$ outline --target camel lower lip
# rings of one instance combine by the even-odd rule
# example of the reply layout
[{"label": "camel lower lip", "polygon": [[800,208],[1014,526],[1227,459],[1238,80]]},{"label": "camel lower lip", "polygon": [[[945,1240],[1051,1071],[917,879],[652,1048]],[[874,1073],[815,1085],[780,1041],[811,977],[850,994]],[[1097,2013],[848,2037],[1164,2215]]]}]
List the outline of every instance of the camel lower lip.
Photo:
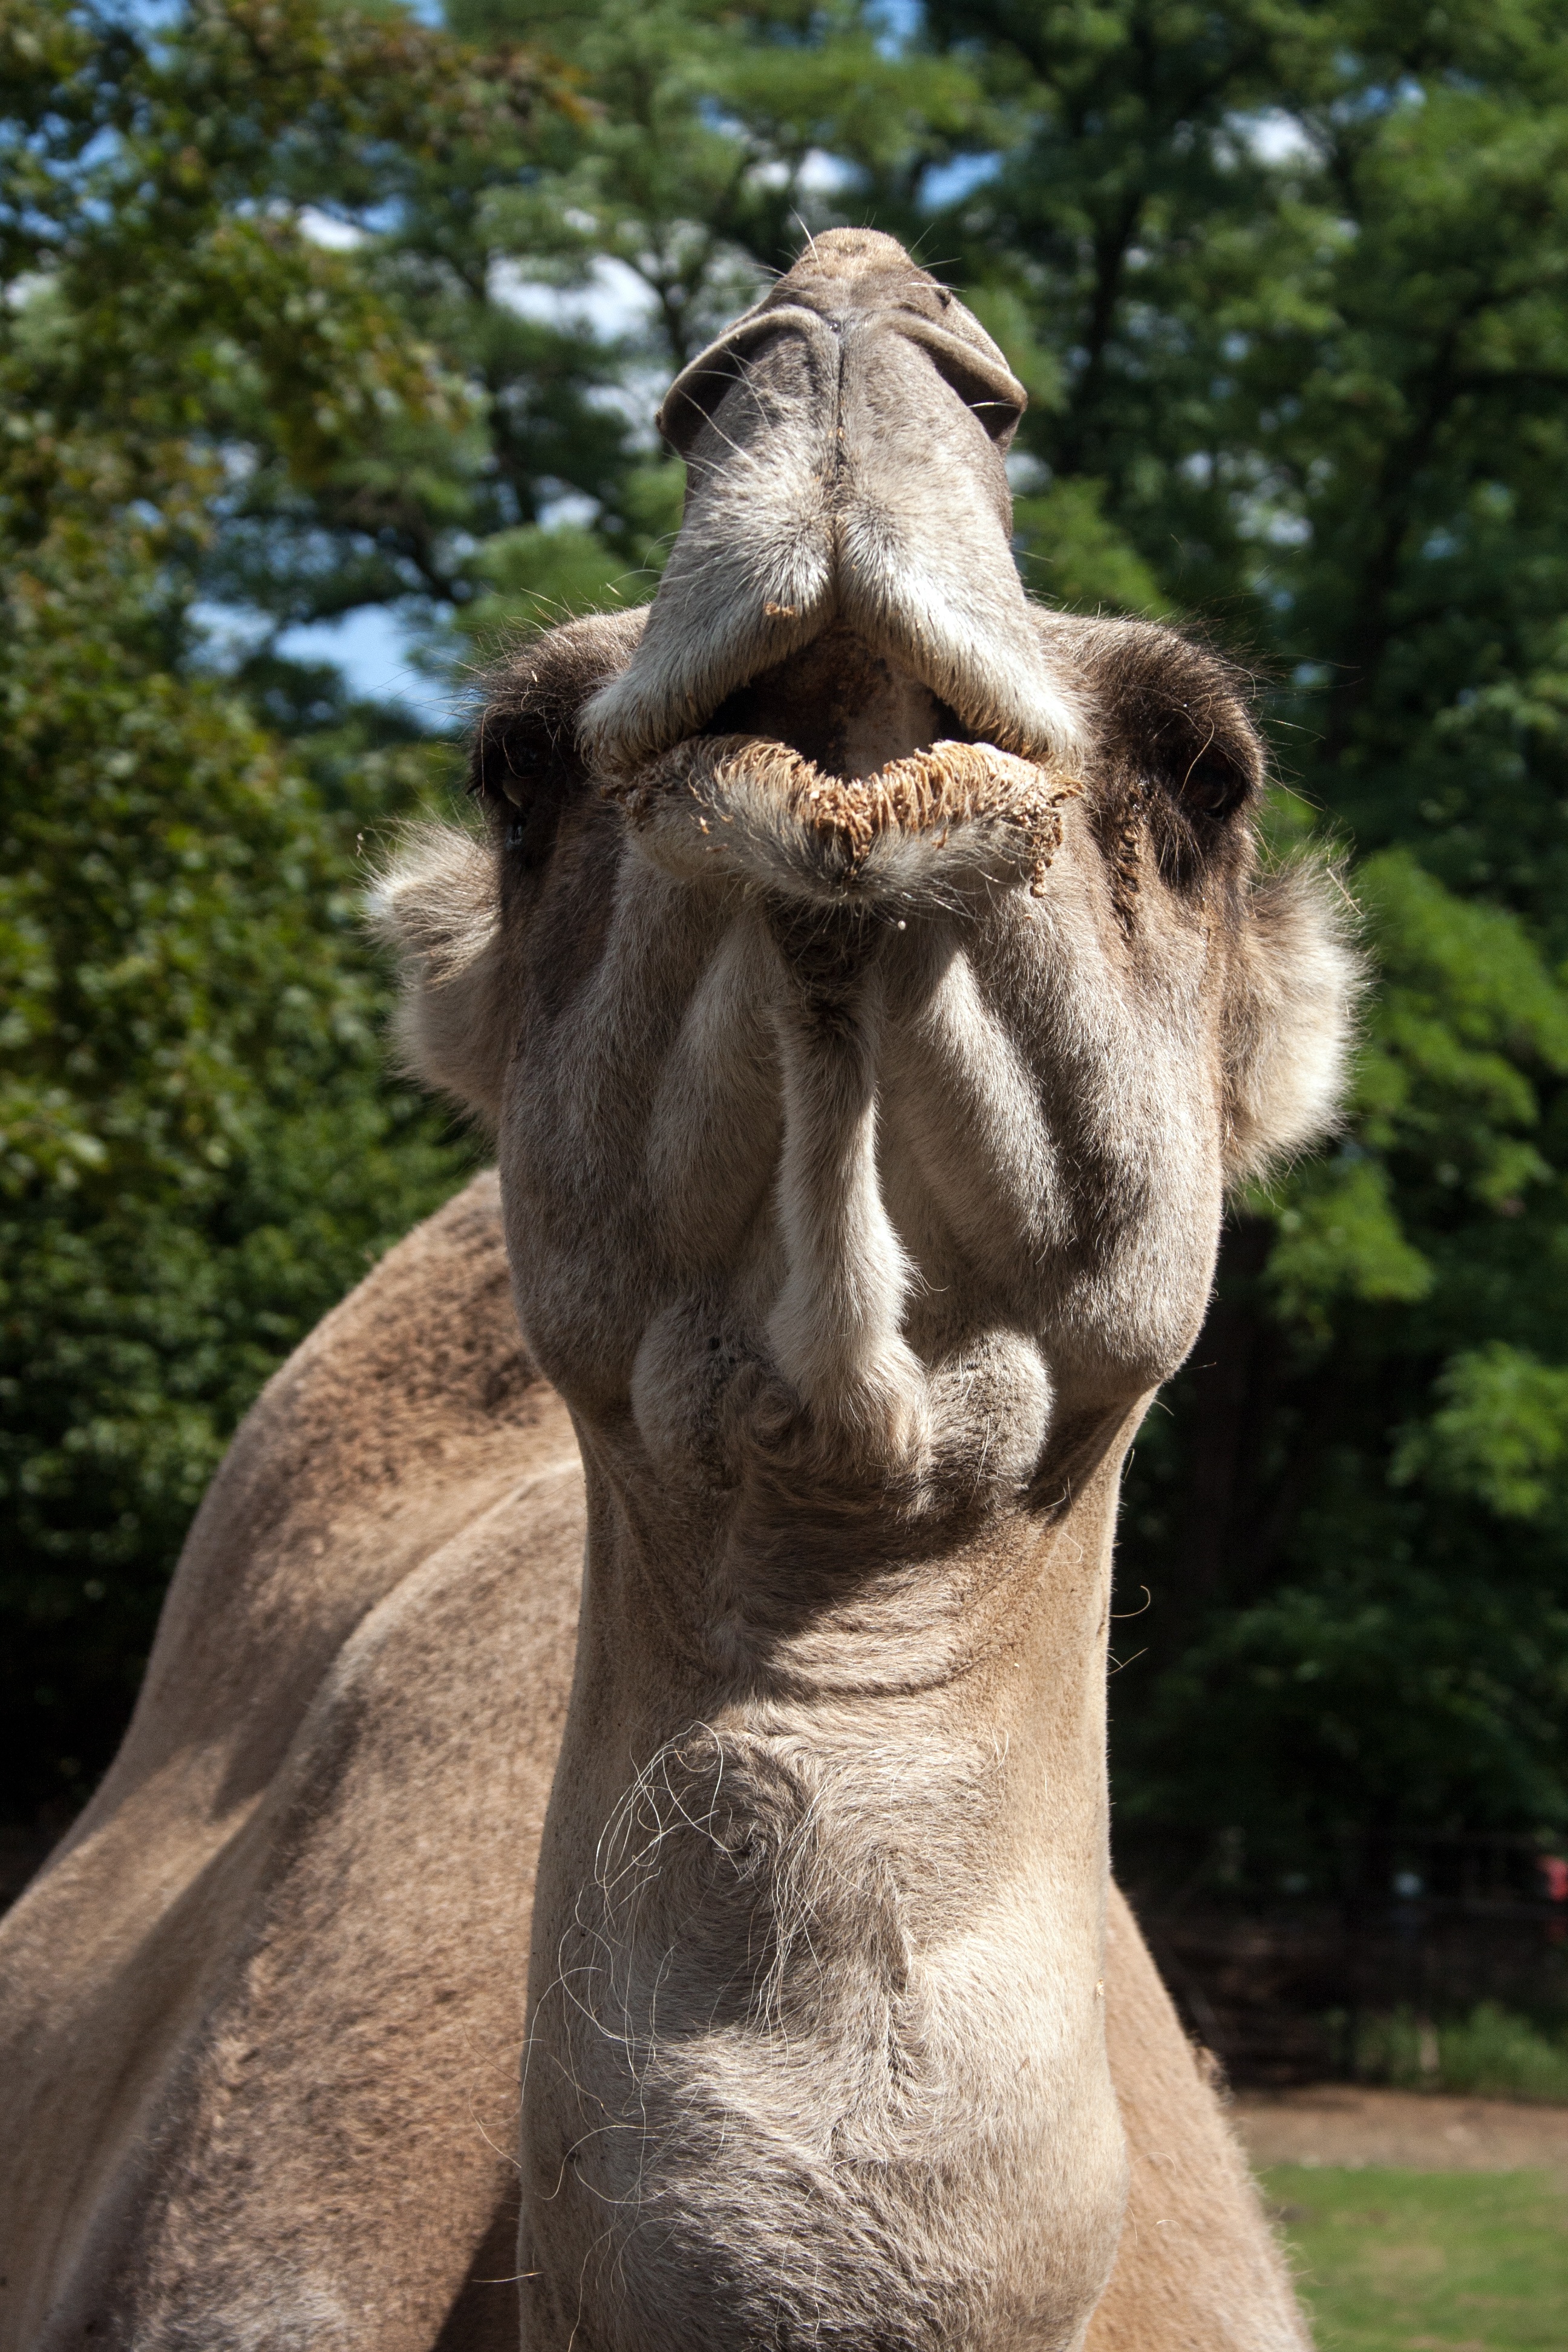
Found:
[{"label": "camel lower lip", "polygon": [[933,834],[979,817],[997,817],[1060,840],[1059,806],[1080,790],[1079,780],[984,743],[941,740],[860,775],[843,775],[820,766],[785,742],[764,736],[727,735],[688,739],[611,792],[636,821],[669,795],[702,798],[709,789],[722,796],[740,786],[763,790],[810,828],[837,837],[858,860],[879,836],[892,833]]}]

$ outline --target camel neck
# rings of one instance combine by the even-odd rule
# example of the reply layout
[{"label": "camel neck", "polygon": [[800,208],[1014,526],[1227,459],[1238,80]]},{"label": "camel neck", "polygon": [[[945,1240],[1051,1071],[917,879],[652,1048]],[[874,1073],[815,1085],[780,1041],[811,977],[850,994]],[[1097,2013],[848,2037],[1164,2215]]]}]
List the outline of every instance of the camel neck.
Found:
[{"label": "camel neck", "polygon": [[[594,1496],[576,1671],[557,1785],[557,1811],[585,1873],[598,1868],[605,1829],[633,1814],[651,1824],[648,1791],[657,1785],[679,1817],[742,1822],[758,1759],[793,1782],[815,1837],[844,1843],[844,1867],[889,1874],[919,1908],[931,1851],[942,1850],[941,1916],[950,1917],[958,1854],[993,1894],[999,1875],[1046,1868],[1058,1883],[1103,1871],[1105,1833],[1104,1686],[1117,1465],[1110,1461],[1069,1507],[1056,1515],[997,1514],[955,1546],[921,1546],[850,1580],[832,1566],[819,1570],[816,1606],[779,1603],[779,1559],[738,1560],[731,1537],[706,1558],[689,1549],[673,1563],[667,1535],[651,1552],[616,1496]],[[707,1599],[704,1622],[689,1605],[693,1590]]]},{"label": "camel neck", "polygon": [[[853,2298],[868,2233],[938,2227],[930,2290],[970,2313],[963,2327],[931,2340],[1066,2343],[1109,2263],[1120,2219],[1123,2161],[1105,2060],[1102,1999],[1106,1839],[1103,1665],[1117,1464],[1110,1458],[1054,1517],[998,1517],[963,1546],[889,1564],[858,1588],[727,1664],[722,1643],[694,1649],[667,1599],[671,1557],[638,1547],[639,1515],[592,1474],[589,1550],[575,1683],[541,1859],[524,2110],[525,2210],[539,2200],[541,2227],[562,2230],[561,2182],[583,2190],[584,2261],[600,2231],[637,2235],[656,2221],[696,2275],[740,2277],[767,2256],[778,2294]],[[1033,2218],[1014,2262],[995,2263],[996,2211]],[[750,2212],[691,2187],[718,2178],[745,2185]],[[724,1561],[686,1553],[692,1589],[712,1591]],[[868,2340],[921,2341],[915,2319]],[[988,2310],[998,2293],[1026,2298],[1028,2312]],[[789,2275],[795,2246],[818,2284]],[[735,2341],[760,2340],[737,2307]]]},{"label": "camel neck", "polygon": [[996,1650],[1016,1655],[1074,1601],[1077,1563],[1109,1556],[1121,1464],[1138,1415],[1117,1412],[1087,1417],[1053,1448],[1028,1494],[1007,1502],[932,1503],[917,1477],[874,1482],[832,1468],[822,1476],[811,1432],[787,1425],[769,1446],[749,1444],[743,1475],[721,1485],[668,1484],[653,1470],[639,1442],[579,1426],[590,1498],[584,1628],[602,1618],[612,1635],[636,1626],[637,1654],[659,1658],[658,1681],[672,1692],[828,1702],[927,1691],[970,1678]]}]

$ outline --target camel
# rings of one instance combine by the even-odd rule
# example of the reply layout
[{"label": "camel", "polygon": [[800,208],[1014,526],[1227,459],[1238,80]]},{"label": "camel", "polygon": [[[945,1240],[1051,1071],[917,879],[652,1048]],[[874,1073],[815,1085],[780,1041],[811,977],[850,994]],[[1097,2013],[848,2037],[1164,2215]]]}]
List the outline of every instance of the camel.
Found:
[{"label": "camel", "polygon": [[1331,877],[1307,864],[1264,872],[1253,837],[1262,754],[1237,680],[1211,653],[1159,626],[1057,615],[1026,598],[1011,557],[1005,454],[1025,394],[974,318],[888,237],[826,235],[670,388],[659,421],[689,471],[685,520],[649,609],[571,623],[522,647],[498,679],[474,744],[479,828],[426,828],[382,879],[377,918],[403,960],[407,1057],[489,1125],[499,1163],[386,1257],[279,1372],[238,1433],[190,1532],[124,1747],[91,1805],[0,1930],[5,2103],[0,2344],[163,2352],[1280,2352],[1310,2341],[1244,2162],[1110,1873],[1104,1723],[1112,1543],[1121,1463],[1151,1396],[1192,1347],[1209,1294],[1226,1190],[1331,1126],[1357,977]]}]

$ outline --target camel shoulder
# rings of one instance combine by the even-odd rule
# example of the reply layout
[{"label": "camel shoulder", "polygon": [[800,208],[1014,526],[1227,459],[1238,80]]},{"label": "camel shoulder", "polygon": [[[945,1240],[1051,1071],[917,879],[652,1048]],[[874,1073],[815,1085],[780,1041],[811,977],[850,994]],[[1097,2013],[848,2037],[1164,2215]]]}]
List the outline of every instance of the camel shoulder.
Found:
[{"label": "camel shoulder", "polygon": [[[575,1466],[563,1463],[522,1480],[371,1607],[338,1649],[266,1789],[212,1822],[180,1816],[178,1774],[145,1783],[22,1903],[1,1931],[14,1990],[0,2007],[0,2046],[21,2131],[0,2153],[0,2207],[13,2216],[57,2215],[58,2257],[21,2287],[20,2338],[38,2345],[272,2343],[296,2321],[305,2336],[432,2344],[510,2177],[534,1867],[573,1670],[584,1501]],[[351,2190],[321,2162],[323,2128],[353,2150]]]},{"label": "camel shoulder", "polygon": [[514,1316],[495,1172],[482,1174],[390,1252],[280,1367],[240,1426],[195,1520],[170,1590],[132,1728],[91,1813],[96,1816],[177,1753],[204,1752],[224,1805],[251,1794],[271,1777],[328,1670],[356,1626],[405,1578],[530,1475],[575,1459],[575,1443],[564,1408],[529,1359]]}]

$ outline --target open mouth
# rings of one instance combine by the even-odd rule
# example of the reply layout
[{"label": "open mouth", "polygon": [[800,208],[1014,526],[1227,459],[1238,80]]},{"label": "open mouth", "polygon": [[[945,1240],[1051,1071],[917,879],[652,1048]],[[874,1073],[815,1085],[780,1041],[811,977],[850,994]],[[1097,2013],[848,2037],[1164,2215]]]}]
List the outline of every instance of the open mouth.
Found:
[{"label": "open mouth", "polygon": [[852,628],[837,620],[808,644],[727,696],[701,731],[701,738],[761,738],[790,750],[826,776],[846,780],[866,779],[940,742],[966,743],[975,739],[962,719],[921,679],[873,647]]},{"label": "open mouth", "polygon": [[983,741],[928,687],[837,623],[805,646],[728,696],[702,728],[609,787],[635,827],[691,825],[703,836],[707,856],[729,863],[739,835],[755,839],[760,825],[811,845],[815,879],[833,895],[858,896],[864,886],[879,883],[887,852],[900,841],[937,853],[981,830],[994,847],[1007,845],[1004,866],[1038,892],[1062,835],[1061,806],[1082,789],[1077,776]]}]

